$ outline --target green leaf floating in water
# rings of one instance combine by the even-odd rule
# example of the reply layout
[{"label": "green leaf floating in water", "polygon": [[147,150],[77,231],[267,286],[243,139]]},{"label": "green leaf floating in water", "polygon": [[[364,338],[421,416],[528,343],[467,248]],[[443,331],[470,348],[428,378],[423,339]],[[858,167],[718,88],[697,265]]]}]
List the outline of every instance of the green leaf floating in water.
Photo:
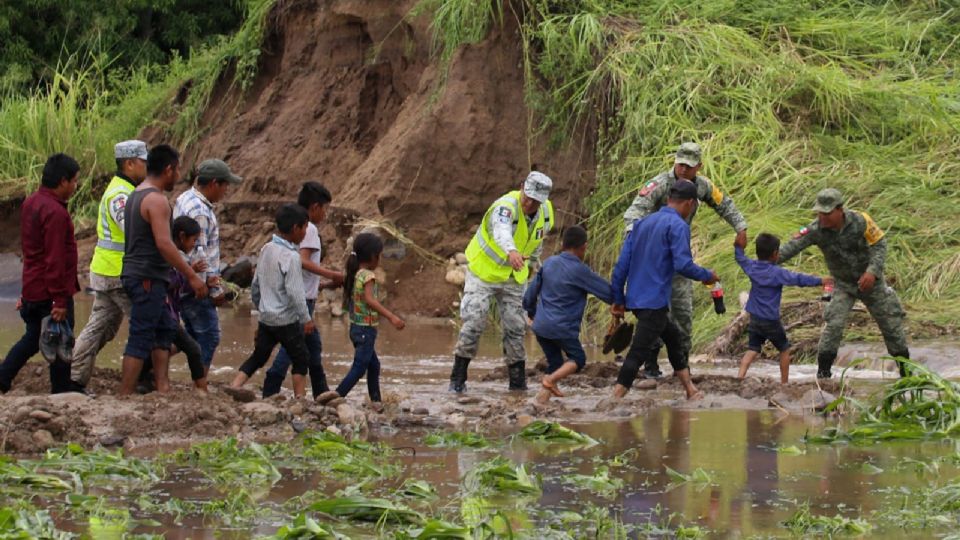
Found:
[{"label": "green leaf floating in water", "polygon": [[709,484],[713,482],[713,480],[709,473],[699,467],[689,474],[682,473],[673,469],[668,466],[664,466],[667,473],[672,483],[677,484],[687,483],[702,484]]},{"label": "green leaf floating in water", "polygon": [[304,514],[300,514],[294,520],[292,524],[283,526],[270,538],[277,540],[340,540],[349,538],[335,532],[327,525],[321,524]]},{"label": "green leaf floating in water", "polygon": [[479,448],[484,448],[490,446],[490,442],[480,434],[472,432],[438,432],[427,435],[423,441],[426,446],[435,447],[443,447],[454,448],[458,447]]},{"label": "green leaf floating in water", "polygon": [[777,452],[782,455],[797,456],[806,454],[806,450],[801,449],[795,445],[783,447],[783,446],[777,448]]},{"label": "green leaf floating in water", "polygon": [[605,466],[600,466],[594,475],[588,475],[574,474],[563,478],[563,481],[578,487],[584,488],[605,497],[613,497],[623,486],[623,480],[615,477],[611,478],[609,474],[609,469]]},{"label": "green leaf floating in water", "polygon": [[593,445],[600,444],[594,439],[586,435],[565,427],[557,423],[538,420],[532,422],[520,431],[518,435],[519,437],[527,440],[554,443],[589,445]]},{"label": "green leaf floating in water", "polygon": [[427,481],[408,478],[403,485],[398,491],[398,495],[409,498],[420,499],[433,499],[439,497],[436,489]]},{"label": "green leaf floating in water", "polygon": [[464,477],[463,484],[466,491],[472,493],[490,491],[537,495],[541,494],[541,488],[539,478],[530,475],[523,464],[515,466],[509,461],[500,455],[490,460],[482,462],[468,472]]},{"label": "green leaf floating in water", "polygon": [[327,499],[313,503],[307,508],[311,511],[321,512],[332,516],[358,520],[378,522],[382,520],[397,523],[419,524],[424,522],[424,517],[419,513],[401,504],[384,499],[363,497],[359,495]]}]

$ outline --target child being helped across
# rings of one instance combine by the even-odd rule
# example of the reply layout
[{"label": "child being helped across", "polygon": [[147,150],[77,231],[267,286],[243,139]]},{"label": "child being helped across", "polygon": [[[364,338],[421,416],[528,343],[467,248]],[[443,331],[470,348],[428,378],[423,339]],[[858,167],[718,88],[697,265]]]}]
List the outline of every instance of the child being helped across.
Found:
[{"label": "child being helped across", "polygon": [[779,358],[782,385],[788,382],[790,360],[790,345],[780,318],[780,308],[783,285],[813,287],[832,282],[832,278],[824,278],[790,271],[778,266],[780,241],[775,235],[761,232],[756,239],[756,251],[758,260],[749,259],[744,253],[745,239],[735,241],[735,257],[737,262],[751,281],[751,289],[745,309],[751,316],[748,331],[748,351],[741,360],[738,378],[744,378],[750,365],[759,355],[764,341],[770,341],[780,353]]},{"label": "child being helped across", "polygon": [[[172,343],[176,350],[182,351],[186,355],[191,377],[196,388],[203,391],[207,390],[206,368],[203,362],[201,349],[199,345],[186,331],[181,323],[180,312],[182,299],[193,294],[186,277],[174,268],[170,270],[170,284],[168,288],[168,308],[177,324],[176,333]],[[187,258],[186,253],[193,252],[201,231],[199,223],[191,217],[183,215],[175,219],[172,225],[172,234],[173,240],[182,257]],[[203,259],[199,259],[191,266],[195,271],[202,272],[206,270],[207,264]],[[171,351],[172,356],[177,351]]]},{"label": "child being helped across", "polygon": [[563,393],[557,388],[557,383],[568,376],[583,369],[586,361],[586,355],[580,342],[579,335],[588,293],[608,304],[613,302],[613,293],[609,282],[591,270],[583,261],[587,248],[588,233],[580,226],[571,226],[564,231],[562,239],[562,252],[546,260],[525,293],[523,300],[523,307],[533,321],[532,329],[547,359],[547,374],[542,381],[543,388],[536,398],[539,403],[546,403],[553,396],[562,397]]},{"label": "child being helped across", "polygon": [[343,380],[335,390],[326,392],[317,398],[317,402],[324,403],[346,396],[365,373],[371,407],[378,412],[382,412],[383,408],[379,382],[380,365],[375,348],[379,318],[382,314],[399,331],[405,327],[405,322],[381,304],[379,297],[379,287],[375,277],[374,271],[378,266],[383,247],[383,241],[375,234],[361,233],[354,239],[352,251],[347,260],[344,281],[344,304],[350,319],[349,335],[355,349],[355,355],[351,368]]},{"label": "child being helped across", "polygon": [[245,401],[254,399],[255,395],[247,389],[242,388],[243,384],[268,361],[276,345],[280,343],[291,357],[293,390],[296,398],[304,398],[309,364],[309,355],[304,337],[315,331],[315,325],[311,315],[308,311],[302,279],[301,262],[298,246],[306,234],[308,219],[307,209],[295,204],[284,204],[276,214],[277,234],[261,249],[251,289],[253,304],[260,313],[253,354],[240,366],[238,373],[231,384],[225,391],[236,399]]}]

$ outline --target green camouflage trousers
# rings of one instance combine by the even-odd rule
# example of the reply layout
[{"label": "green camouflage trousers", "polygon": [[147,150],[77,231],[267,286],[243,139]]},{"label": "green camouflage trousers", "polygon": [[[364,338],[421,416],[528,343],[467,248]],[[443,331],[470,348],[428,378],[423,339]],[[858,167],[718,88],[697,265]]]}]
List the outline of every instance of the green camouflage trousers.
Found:
[{"label": "green camouflage trousers", "polygon": [[467,270],[464,292],[460,307],[461,327],[454,354],[459,357],[474,358],[478,349],[479,341],[487,322],[491,299],[496,299],[503,338],[503,348],[506,365],[525,361],[524,337],[526,330],[526,317],[522,307],[522,298],[525,287],[512,280],[502,283],[486,283]]},{"label": "green camouflage trousers", "polygon": [[[677,324],[682,334],[682,345],[685,352],[689,355],[692,345],[693,301],[693,281],[679,274],[675,274],[672,283],[672,293],[669,314],[669,318]],[[659,371],[657,359],[654,355],[643,368],[647,371]],[[655,347],[658,351],[662,348],[662,342],[658,340]]]},{"label": "green camouflage trousers", "polygon": [[910,357],[904,329],[905,313],[895,291],[885,283],[878,280],[873,289],[867,293],[858,292],[856,285],[837,283],[832,299],[824,311],[825,326],[818,345],[818,356],[835,358],[841,343],[848,315],[856,300],[861,300],[878,325],[883,337],[887,351],[891,356]]}]

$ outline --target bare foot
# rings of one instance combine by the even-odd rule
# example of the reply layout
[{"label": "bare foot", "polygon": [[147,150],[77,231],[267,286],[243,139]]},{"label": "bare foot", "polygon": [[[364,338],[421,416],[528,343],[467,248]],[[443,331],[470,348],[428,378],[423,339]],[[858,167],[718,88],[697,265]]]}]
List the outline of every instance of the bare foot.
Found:
[{"label": "bare foot", "polygon": [[687,399],[689,401],[698,401],[704,399],[705,396],[703,392],[699,391],[697,391],[692,394],[688,394]]},{"label": "bare foot", "polygon": [[557,387],[554,383],[550,381],[545,377],[543,378],[541,385],[553,395],[557,397],[564,397],[564,395]]}]

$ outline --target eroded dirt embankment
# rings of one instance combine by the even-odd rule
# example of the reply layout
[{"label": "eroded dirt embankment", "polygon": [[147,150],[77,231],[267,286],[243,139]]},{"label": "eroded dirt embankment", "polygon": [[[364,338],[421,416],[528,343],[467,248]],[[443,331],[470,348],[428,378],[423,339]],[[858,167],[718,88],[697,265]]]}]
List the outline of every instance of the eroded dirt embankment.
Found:
[{"label": "eroded dirt embankment", "polygon": [[[515,16],[506,16],[484,41],[457,51],[444,74],[431,53],[432,39],[429,15],[406,17],[416,0],[315,0],[279,3],[271,17],[257,77],[245,93],[225,79],[216,90],[202,123],[204,133],[185,151],[187,167],[207,157],[222,157],[246,180],[226,199],[221,213],[224,258],[231,263],[237,256],[255,254],[270,233],[273,209],[282,201],[292,200],[303,180],[318,180],[331,189],[340,218],[320,230],[332,264],[339,265],[344,243],[358,217],[391,222],[416,244],[445,259],[464,249],[488,205],[499,195],[517,187],[534,164],[555,179],[554,196],[560,224],[572,222],[594,181],[593,145],[582,139],[563,149],[549,149],[545,137],[528,139],[528,124],[539,125],[525,104],[522,47]],[[392,306],[403,312],[446,315],[460,289],[444,281],[445,267],[429,263],[409,252],[402,260],[385,261]],[[165,133],[150,127],[143,134],[152,143],[164,141]],[[83,252],[92,251],[92,239],[80,245]]]}]

